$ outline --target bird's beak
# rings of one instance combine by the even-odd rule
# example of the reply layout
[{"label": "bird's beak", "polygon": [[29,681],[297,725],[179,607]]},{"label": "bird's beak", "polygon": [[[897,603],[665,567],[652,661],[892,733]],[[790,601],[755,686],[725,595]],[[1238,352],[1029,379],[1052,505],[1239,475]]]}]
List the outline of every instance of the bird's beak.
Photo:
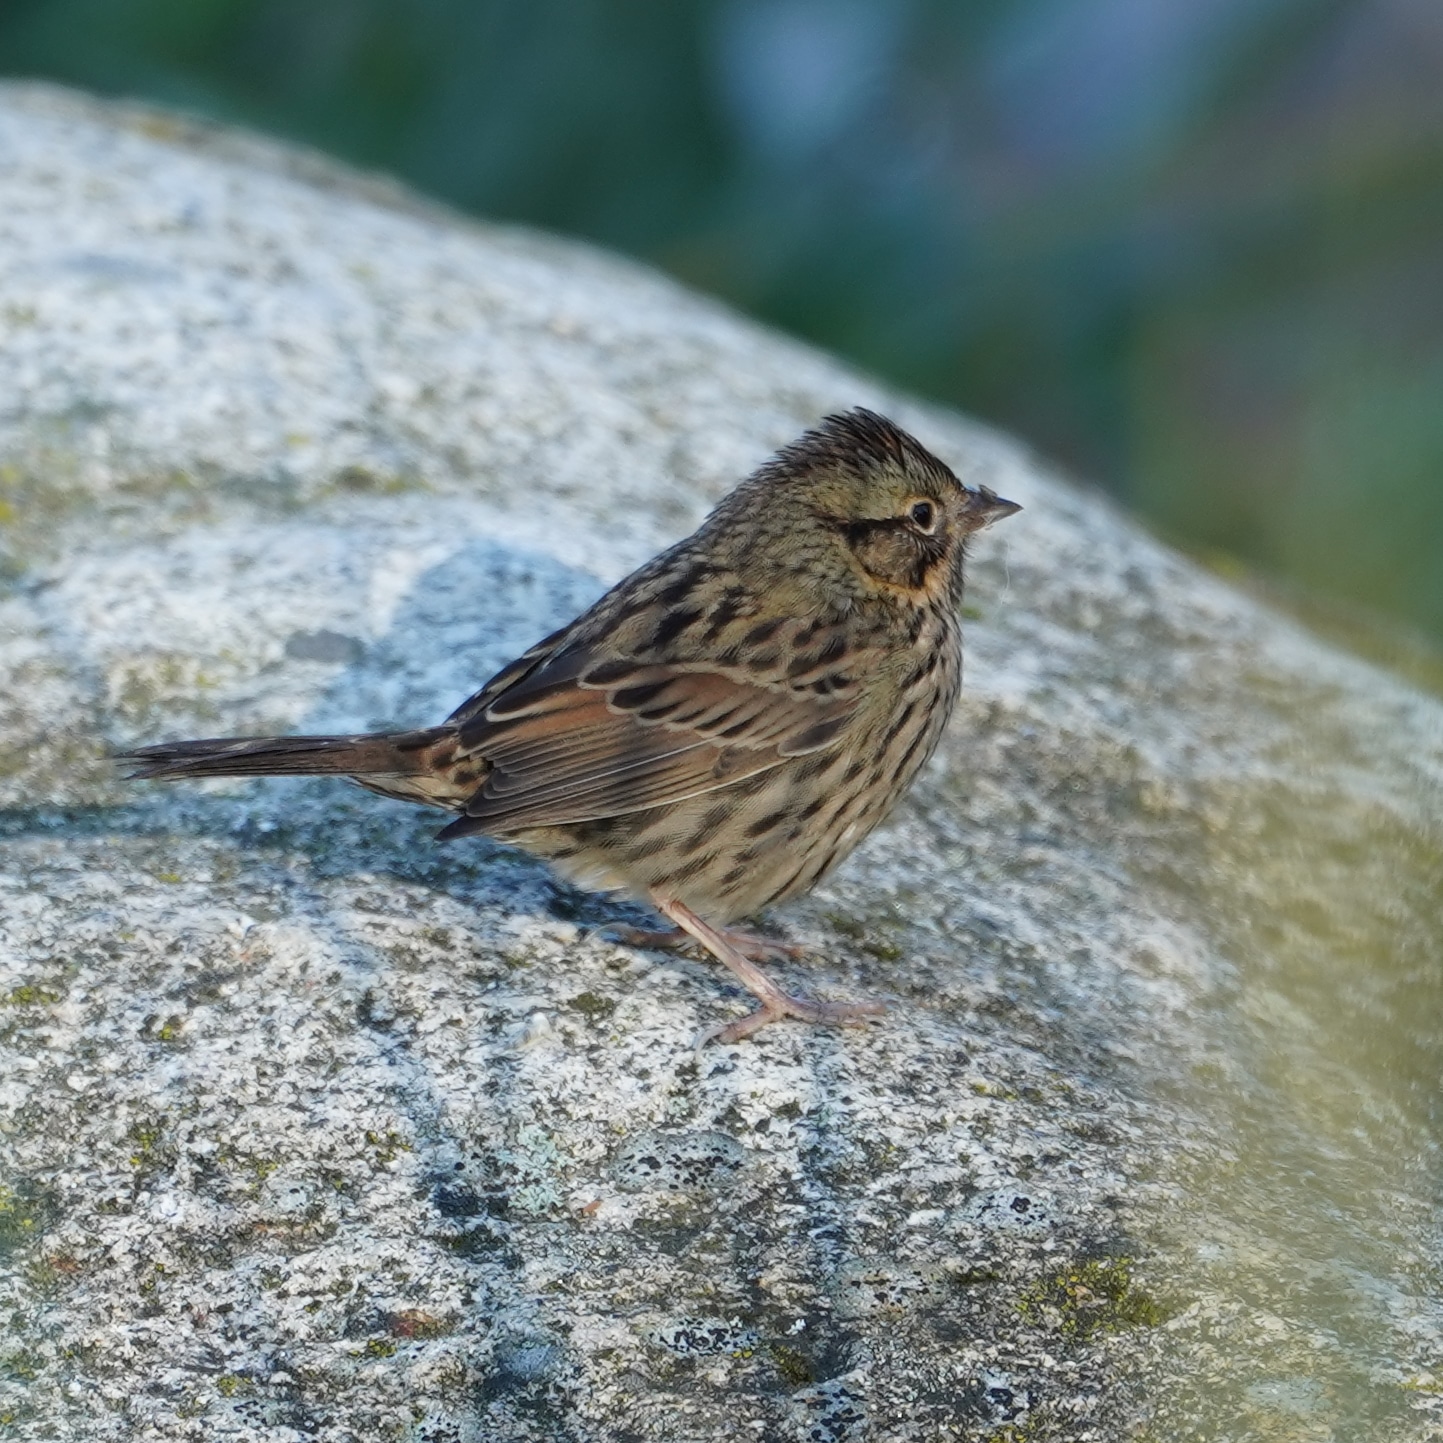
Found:
[{"label": "bird's beak", "polygon": [[969,520],[973,529],[980,530],[1021,510],[1020,504],[999,497],[988,487],[980,486],[974,489],[970,489],[966,509]]}]

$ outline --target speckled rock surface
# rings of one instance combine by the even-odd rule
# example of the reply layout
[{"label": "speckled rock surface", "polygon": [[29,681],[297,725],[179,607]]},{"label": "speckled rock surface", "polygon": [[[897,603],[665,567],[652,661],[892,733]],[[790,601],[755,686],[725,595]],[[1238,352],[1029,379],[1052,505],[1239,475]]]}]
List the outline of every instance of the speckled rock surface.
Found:
[{"label": "speckled rock surface", "polygon": [[[463,223],[386,187],[264,143],[38,88],[0,88],[0,1436],[18,1439],[569,1441],[1311,1438],[1440,1437],[1433,1138],[1357,1049],[1369,1026],[1422,1057],[1439,1024],[1443,710],[1436,701],[1327,648],[1185,562],[994,434],[917,406],[632,265],[545,237]],[[825,411],[863,402],[893,412],[958,467],[1028,507],[976,548],[965,697],[942,754],[898,816],[822,891],[773,920],[815,955],[785,975],[824,994],[890,996],[885,1024],[837,1034],[786,1026],[697,1056],[692,1037],[746,1004],[708,964],[615,946],[597,928],[640,913],[572,890],[498,845],[433,846],[435,817],[324,782],[137,789],[116,781],[105,748],[179,735],[424,724],[700,516],[747,469]]]}]

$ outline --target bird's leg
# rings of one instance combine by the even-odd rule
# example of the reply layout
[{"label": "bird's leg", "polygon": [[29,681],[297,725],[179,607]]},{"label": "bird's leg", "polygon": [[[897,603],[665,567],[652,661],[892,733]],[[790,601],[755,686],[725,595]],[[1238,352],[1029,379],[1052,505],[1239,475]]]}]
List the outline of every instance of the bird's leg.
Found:
[{"label": "bird's leg", "polygon": [[763,1005],[749,1015],[704,1034],[698,1045],[714,1040],[731,1044],[784,1017],[825,1025],[856,1025],[887,1011],[881,1002],[836,1003],[815,1001],[786,993],[751,961],[726,932],[708,924],[681,903],[654,892],[650,896],[655,907],[732,971]]},{"label": "bird's leg", "polygon": [[[677,951],[696,943],[696,939],[681,928],[646,929],[623,924],[611,924],[601,929],[603,937],[627,946]],[[724,936],[735,948],[752,961],[770,958],[797,960],[805,955],[805,948],[757,933],[734,928],[717,928],[718,934]]]}]

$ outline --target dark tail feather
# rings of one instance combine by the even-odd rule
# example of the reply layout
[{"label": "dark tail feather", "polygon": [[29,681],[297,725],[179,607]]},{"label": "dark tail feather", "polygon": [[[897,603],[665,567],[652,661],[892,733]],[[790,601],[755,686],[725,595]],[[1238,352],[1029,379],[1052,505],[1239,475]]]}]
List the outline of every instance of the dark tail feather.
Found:
[{"label": "dark tail feather", "polygon": [[412,775],[430,770],[429,748],[453,734],[452,728],[434,728],[418,731],[347,736],[313,736],[204,739],[152,745],[117,755],[114,760],[136,766],[127,779],[170,779],[272,775]]}]

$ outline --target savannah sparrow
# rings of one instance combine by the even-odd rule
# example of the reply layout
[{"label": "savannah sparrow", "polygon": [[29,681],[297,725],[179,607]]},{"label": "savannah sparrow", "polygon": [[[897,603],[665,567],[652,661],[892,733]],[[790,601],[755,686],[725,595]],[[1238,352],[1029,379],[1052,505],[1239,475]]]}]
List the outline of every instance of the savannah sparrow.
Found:
[{"label": "savannah sparrow", "polygon": [[787,994],[756,965],[757,958],[789,949],[725,925],[813,888],[885,817],[936,747],[960,688],[963,555],[968,535],[1020,508],[984,487],[966,488],[945,464],[886,418],[860,409],[830,417],[777,454],[721,502],[698,530],[628,576],[583,614],[506,666],[439,726],[401,733],[186,741],[143,747],[128,755],[138,779],[337,773],[381,794],[456,812],[441,839],[482,832],[533,852],[578,884],[643,897],[681,930],[630,935],[653,944],[695,941],[732,970],[762,1005],[710,1035],[731,1043],[782,1017],[845,1025],[883,1012],[882,1004],[819,1002]]}]

